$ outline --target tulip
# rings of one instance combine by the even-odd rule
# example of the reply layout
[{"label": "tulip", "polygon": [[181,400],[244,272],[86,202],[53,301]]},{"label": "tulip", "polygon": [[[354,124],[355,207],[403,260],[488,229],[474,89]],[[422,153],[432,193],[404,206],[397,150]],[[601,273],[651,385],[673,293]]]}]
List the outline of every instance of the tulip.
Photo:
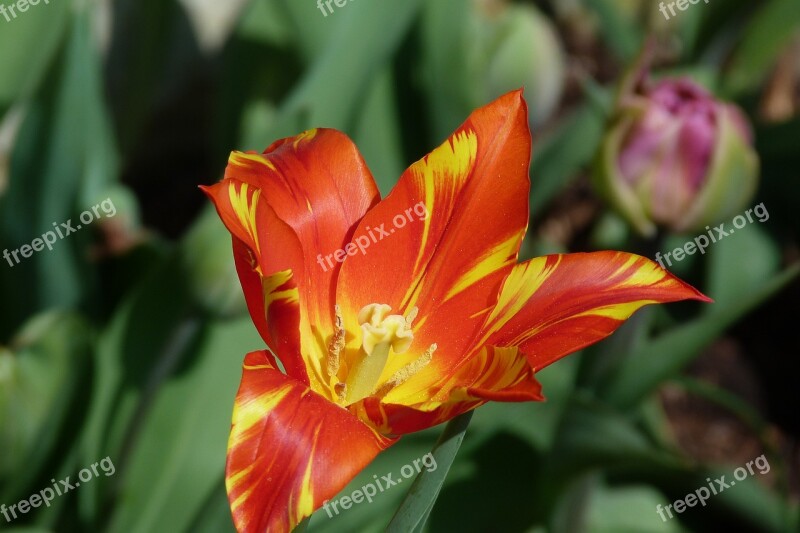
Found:
[{"label": "tulip", "polygon": [[269,350],[256,350],[245,357],[242,381],[235,402],[226,473],[226,485],[236,528],[241,532],[288,531],[344,488],[376,455],[404,435],[437,425],[490,401],[518,402],[543,400],[535,373],[562,357],[605,338],[643,305],[690,299],[708,301],[706,297],[646,258],[621,252],[553,255],[516,263],[528,220],[530,137],[527,108],[519,90],[475,111],[444,144],[410,167],[383,201],[359,151],[342,132],[322,128],[276,142],[263,153],[232,153],[223,181],[205,189],[233,238],[234,258],[251,315]]},{"label": "tulip", "polygon": [[653,84],[647,79],[645,70],[641,69],[624,83],[616,112],[601,148],[595,178],[600,190],[625,218],[644,236],[653,236],[658,225],[677,232],[693,231],[731,216],[742,209],[755,192],[758,175],[758,157],[752,145],[752,134],[746,118],[736,106],[717,100],[706,90],[688,78],[666,79]]}]

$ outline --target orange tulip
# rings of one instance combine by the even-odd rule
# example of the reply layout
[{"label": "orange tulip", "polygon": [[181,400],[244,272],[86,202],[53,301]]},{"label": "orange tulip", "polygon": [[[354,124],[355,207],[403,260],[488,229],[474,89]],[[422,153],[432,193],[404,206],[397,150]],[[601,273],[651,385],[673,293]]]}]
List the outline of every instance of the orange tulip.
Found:
[{"label": "orange tulip", "polygon": [[250,313],[269,350],[248,353],[235,405],[228,452],[226,483],[234,521],[239,531],[288,531],[334,496],[381,451],[396,442],[400,436],[436,425],[490,401],[542,401],[541,388],[534,375],[544,367],[611,334],[632,313],[646,304],[707,298],[648,259],[622,252],[552,255],[517,264],[518,251],[527,227],[531,144],[525,100],[517,90],[476,111],[445,143],[409,168],[386,199],[381,200],[373,178],[352,141],[337,130],[317,129],[275,143],[262,154],[233,152],[223,180],[205,189],[233,238],[234,256]]}]

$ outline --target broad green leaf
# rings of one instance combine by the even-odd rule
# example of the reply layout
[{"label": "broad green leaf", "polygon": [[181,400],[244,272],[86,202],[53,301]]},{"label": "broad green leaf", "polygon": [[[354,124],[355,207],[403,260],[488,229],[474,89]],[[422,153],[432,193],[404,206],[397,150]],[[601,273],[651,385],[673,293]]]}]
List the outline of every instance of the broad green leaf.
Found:
[{"label": "broad green leaf", "polygon": [[[359,4],[349,5],[342,8],[336,8],[333,14],[327,12],[327,15],[317,8],[316,2],[298,2],[291,0],[274,0],[267,2],[257,2],[268,4],[269,10],[278,20],[283,22],[284,31],[289,31],[307,64],[312,64],[320,55],[320,51],[331,45],[331,37],[339,31],[348,13],[353,8],[359,9],[365,7]],[[260,7],[254,14],[264,16],[264,7]],[[266,28],[266,24],[261,21],[262,33]],[[276,33],[274,29],[270,33]]]},{"label": "broad green leaf", "polygon": [[[547,455],[537,450],[517,434],[502,431],[483,441],[480,446],[469,451],[463,446],[459,453],[459,459],[453,466],[424,531],[457,531],[467,533],[476,533],[490,531],[529,531],[532,526],[542,521],[544,513],[536,498],[536,489],[534,481],[541,476]],[[467,442],[471,443],[478,432],[471,427]]]},{"label": "broad green leaf", "polygon": [[744,528],[755,528],[759,531],[774,533],[781,533],[791,530],[791,509],[785,500],[781,499],[775,492],[767,489],[760,479],[761,475],[757,467],[753,468],[754,474],[741,480],[734,479],[735,469],[746,465],[733,465],[728,469],[718,468],[710,469],[697,476],[696,488],[704,485],[703,480],[716,479],[724,475],[727,483],[734,482],[728,488],[713,496],[714,502],[723,505],[726,509],[726,514],[732,514],[740,518]]},{"label": "broad green leaf", "polygon": [[219,477],[216,487],[198,513],[195,517],[193,523],[187,530],[193,533],[236,533],[232,518],[223,477]]},{"label": "broad green leaf", "polygon": [[6,15],[0,15],[0,51],[0,110],[29,97],[34,93],[57,53],[65,35],[73,2],[69,0],[49,0],[48,4],[41,0],[36,6],[29,5],[25,12],[11,11],[11,7],[16,7],[16,2],[2,2]]},{"label": "broad green leaf", "polygon": [[[240,20],[237,31],[240,36],[246,39],[252,39],[273,45],[286,45],[292,38],[294,33],[290,23],[288,7],[277,1],[254,1],[249,4]],[[291,6],[305,6],[303,3],[293,2]]]},{"label": "broad green leaf", "polygon": [[[712,312],[716,306],[725,307],[735,304],[743,294],[755,293],[766,280],[773,278],[780,268],[781,253],[778,247],[759,226],[758,217],[751,213],[754,222],[737,229],[730,223],[726,224],[727,231],[732,234],[720,240],[706,251],[708,268],[706,294],[715,300],[715,304],[706,308],[706,312]],[[738,219],[737,224],[742,225]],[[743,215],[739,215],[745,220]]]},{"label": "broad green leaf", "polygon": [[215,492],[224,471],[227,444],[233,403],[241,373],[241,362],[245,353],[263,345],[249,317],[235,321],[211,324],[202,342],[196,349],[193,366],[165,383],[160,389],[135,441],[122,481],[124,488],[107,531],[131,533],[157,531],[186,531],[211,494]]},{"label": "broad green leaf", "polygon": [[656,512],[657,505],[666,503],[663,495],[651,487],[644,485],[627,486],[614,488],[601,485],[590,493],[588,515],[586,519],[586,531],[592,533],[676,533],[684,530],[676,519],[665,523],[658,516]]},{"label": "broad green leaf", "polygon": [[635,425],[630,418],[602,404],[593,396],[581,394],[574,397],[561,422],[560,430],[553,447],[553,452],[548,464],[552,478],[568,480],[573,476],[595,468],[610,468],[622,466],[651,465],[655,464],[669,466],[679,462],[669,454],[659,449],[640,428]]},{"label": "broad green leaf", "polygon": [[[28,495],[39,475],[49,479],[50,472],[40,472],[59,444],[59,439],[71,437],[81,426],[83,406],[79,405],[82,390],[90,373],[91,334],[86,325],[77,315],[52,312],[36,317],[28,322],[7,348],[0,347],[0,473],[0,502],[12,502]],[[73,410],[81,415],[74,421],[74,427],[65,427],[66,420]]]}]

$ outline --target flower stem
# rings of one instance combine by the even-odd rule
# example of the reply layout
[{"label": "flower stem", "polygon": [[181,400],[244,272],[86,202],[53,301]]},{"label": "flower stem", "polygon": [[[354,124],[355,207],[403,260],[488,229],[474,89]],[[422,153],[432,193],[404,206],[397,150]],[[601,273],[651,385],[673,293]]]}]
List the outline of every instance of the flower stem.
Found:
[{"label": "flower stem", "polygon": [[408,493],[387,527],[386,533],[404,533],[421,531],[427,520],[437,499],[452,464],[460,447],[473,413],[469,411],[452,419],[447,425],[431,452],[434,459],[435,470],[423,470],[415,479]]}]

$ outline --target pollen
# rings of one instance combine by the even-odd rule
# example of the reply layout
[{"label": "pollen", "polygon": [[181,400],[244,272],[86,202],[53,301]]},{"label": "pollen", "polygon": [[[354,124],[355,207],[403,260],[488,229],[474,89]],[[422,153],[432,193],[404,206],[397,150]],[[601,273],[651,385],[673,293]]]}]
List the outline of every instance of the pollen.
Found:
[{"label": "pollen", "polygon": [[438,346],[435,342],[416,360],[397,371],[392,376],[376,393],[377,396],[384,396],[392,389],[404,383],[409,379],[418,373],[432,361],[433,353],[437,350]]},{"label": "pollen", "polygon": [[334,335],[328,346],[328,350],[327,369],[329,376],[333,378],[337,376],[339,371],[341,353],[345,346],[345,333],[341,309],[339,305],[335,305]]}]

